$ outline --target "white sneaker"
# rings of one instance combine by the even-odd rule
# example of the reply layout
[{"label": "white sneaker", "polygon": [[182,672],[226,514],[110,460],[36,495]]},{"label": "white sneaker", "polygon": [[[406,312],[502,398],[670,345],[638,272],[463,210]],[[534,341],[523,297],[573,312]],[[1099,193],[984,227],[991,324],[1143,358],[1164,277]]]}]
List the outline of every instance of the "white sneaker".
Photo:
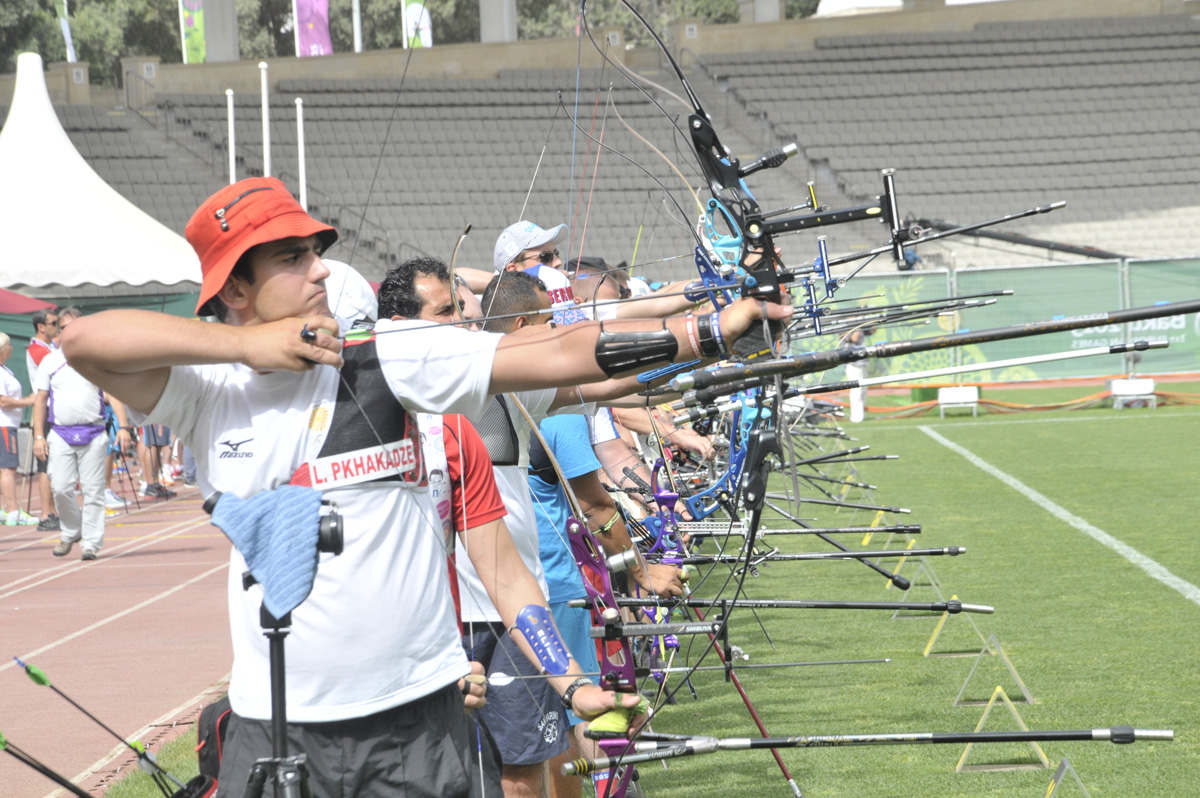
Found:
[{"label": "white sneaker", "polygon": [[125,508],[125,501],[114,493],[111,488],[105,490],[105,505],[107,509],[119,510]]},{"label": "white sneaker", "polygon": [[174,480],[171,474],[171,470],[169,466],[162,466],[160,473],[161,483],[166,486],[174,485]]},{"label": "white sneaker", "polygon": [[145,497],[147,494],[148,483],[144,481],[139,481],[139,487],[138,492],[139,496]]}]

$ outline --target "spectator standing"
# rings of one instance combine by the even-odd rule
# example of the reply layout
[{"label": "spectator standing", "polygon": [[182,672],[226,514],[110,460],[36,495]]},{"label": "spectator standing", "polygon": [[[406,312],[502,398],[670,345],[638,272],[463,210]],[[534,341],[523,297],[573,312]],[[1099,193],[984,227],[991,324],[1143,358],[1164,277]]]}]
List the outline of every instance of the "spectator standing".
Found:
[{"label": "spectator standing", "polygon": [[[33,313],[31,321],[35,332],[26,350],[26,368],[31,387],[36,385],[36,378],[40,365],[46,356],[58,348],[54,340],[58,335],[60,318],[56,310],[40,310]],[[42,519],[38,526],[38,531],[56,531],[60,529],[59,517],[55,514],[50,480],[48,474],[48,459],[36,459],[37,475],[41,505]],[[35,428],[34,435],[46,436],[48,428]],[[36,396],[36,388],[32,393]]]},{"label": "spectator standing", "polygon": [[0,332],[0,498],[3,502],[3,509],[0,513],[0,522],[10,526],[35,524],[39,521],[20,509],[17,498],[15,477],[18,464],[18,432],[23,408],[33,404],[33,395],[23,397],[20,383],[6,364],[13,350],[9,336]]},{"label": "spectator standing", "polygon": [[[76,540],[82,540],[82,560],[95,560],[103,543],[105,518],[104,487],[104,466],[108,445],[104,422],[105,393],[71,367],[60,350],[56,350],[43,359],[38,372],[33,419],[35,433],[34,452],[39,460],[50,460],[50,475],[55,507],[61,526],[60,541],[53,550],[55,556],[67,556]],[[131,443],[124,405],[112,398],[113,409],[120,425],[117,435],[118,446],[125,450]],[[84,495],[82,512],[76,500],[75,491],[76,482]],[[50,426],[48,434],[40,434],[48,422]]]}]

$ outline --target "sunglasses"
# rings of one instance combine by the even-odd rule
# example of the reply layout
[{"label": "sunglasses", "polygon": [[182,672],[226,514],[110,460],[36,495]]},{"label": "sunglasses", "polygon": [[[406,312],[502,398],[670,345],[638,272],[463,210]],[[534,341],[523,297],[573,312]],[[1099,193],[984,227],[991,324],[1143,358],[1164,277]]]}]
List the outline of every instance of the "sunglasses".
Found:
[{"label": "sunglasses", "polygon": [[552,264],[555,259],[559,258],[559,253],[557,249],[549,251],[545,251],[522,258],[523,261],[536,260],[540,263],[548,266]]}]

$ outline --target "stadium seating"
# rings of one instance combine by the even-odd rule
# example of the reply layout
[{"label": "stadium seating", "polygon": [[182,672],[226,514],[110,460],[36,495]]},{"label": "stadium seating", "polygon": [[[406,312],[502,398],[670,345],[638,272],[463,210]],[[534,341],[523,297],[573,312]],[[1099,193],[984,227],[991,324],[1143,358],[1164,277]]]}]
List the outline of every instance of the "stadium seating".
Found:
[{"label": "stadium seating", "polygon": [[[901,210],[917,217],[969,223],[1064,199],[1066,209],[1023,221],[1013,228],[1024,233],[1148,258],[1200,252],[1200,211],[1192,187],[1200,177],[1200,137],[1194,125],[1200,103],[1200,26],[1191,16],[1157,17],[982,24],[972,32],[865,36],[818,40],[814,51],[707,56],[706,64],[755,107],[764,109],[776,125],[792,132],[810,159],[827,162],[855,194],[866,197],[880,192],[879,168],[894,167]],[[994,265],[986,253],[973,253],[977,265]],[[1186,209],[1190,230],[1181,229],[1179,209]]]},{"label": "stadium seating", "polygon": [[[819,38],[815,49],[702,56],[710,81],[698,70],[691,76],[725,143],[737,155],[754,157],[766,148],[763,117],[800,144],[805,157],[752,179],[764,209],[794,204],[806,196],[805,181],[816,180],[820,202],[835,207],[870,200],[881,191],[879,168],[894,167],[901,212],[919,218],[974,222],[1063,199],[1066,209],[1016,223],[1011,230],[1141,257],[1200,253],[1200,209],[1192,187],[1200,182],[1200,24],[1188,17],[1157,17],[984,24],[969,32]],[[684,139],[687,109],[652,88],[666,115],[612,70],[510,70],[491,80],[309,79],[279,82],[271,95],[271,172],[297,186],[296,96],[303,98],[309,202],[313,213],[342,227],[345,238],[333,255],[355,261],[373,280],[400,258],[421,252],[448,258],[467,223],[473,228],[460,253],[458,264],[489,269],[497,231],[520,217],[573,225],[572,254],[581,248],[615,262],[633,259],[662,280],[689,276],[697,205],[669,164],[638,138],[654,144],[696,187],[702,180]],[[118,191],[180,233],[192,209],[226,178],[226,99],[224,94],[159,94],[155,97],[155,129],[132,114],[89,106],[62,106],[59,117],[81,153]],[[238,97],[236,130],[240,175],[262,174],[261,108],[257,97]],[[957,267],[1046,260],[1039,253],[973,248],[956,238]],[[884,234],[867,226],[826,227],[834,252],[877,246]],[[929,244],[921,253],[927,266],[950,262],[949,248]],[[802,259],[812,258],[810,240],[786,245]],[[577,80],[579,129],[572,128]],[[882,259],[870,269],[895,268]]]}]

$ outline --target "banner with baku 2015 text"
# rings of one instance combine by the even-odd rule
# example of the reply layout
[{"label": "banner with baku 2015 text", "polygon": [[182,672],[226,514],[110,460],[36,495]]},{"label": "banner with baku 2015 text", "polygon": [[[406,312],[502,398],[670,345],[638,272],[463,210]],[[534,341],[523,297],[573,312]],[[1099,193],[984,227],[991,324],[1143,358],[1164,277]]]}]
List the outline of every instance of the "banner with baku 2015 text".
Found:
[{"label": "banner with baku 2015 text", "polygon": [[297,30],[297,56],[301,57],[322,56],[332,54],[333,50],[329,27],[329,0],[293,0]]},{"label": "banner with baku 2015 text", "polygon": [[206,45],[204,5],[204,0],[180,0],[180,13],[181,17],[183,60],[185,64],[197,64],[206,62]]}]

